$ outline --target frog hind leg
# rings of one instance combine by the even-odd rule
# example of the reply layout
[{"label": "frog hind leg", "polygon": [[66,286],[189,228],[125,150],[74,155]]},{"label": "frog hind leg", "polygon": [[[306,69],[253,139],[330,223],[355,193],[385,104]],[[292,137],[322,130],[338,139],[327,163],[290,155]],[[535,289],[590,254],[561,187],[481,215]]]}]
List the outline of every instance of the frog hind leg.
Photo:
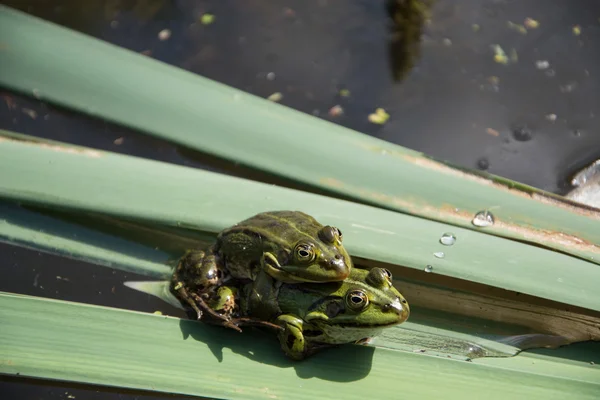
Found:
[{"label": "frog hind leg", "polygon": [[[241,330],[236,324],[232,323],[230,317],[216,311],[208,305],[205,299],[210,297],[209,293],[215,290],[221,277],[215,255],[211,253],[208,254],[201,250],[193,250],[187,252],[178,264],[172,278],[171,286],[174,292],[187,304],[195,311],[198,320],[202,320],[205,314],[217,324],[225,326],[241,332]],[[201,295],[196,294],[199,291]]]}]

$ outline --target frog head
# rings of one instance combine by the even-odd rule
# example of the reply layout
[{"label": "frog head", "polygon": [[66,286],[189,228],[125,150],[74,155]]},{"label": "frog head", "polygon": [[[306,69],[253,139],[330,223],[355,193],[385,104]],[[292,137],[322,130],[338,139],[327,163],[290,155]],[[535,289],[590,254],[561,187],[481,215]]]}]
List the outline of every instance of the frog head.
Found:
[{"label": "frog head", "polygon": [[277,257],[272,253],[264,253],[264,263],[267,273],[279,281],[290,283],[305,282],[325,282],[342,281],[349,276],[353,265],[352,260],[342,243],[343,237],[340,229],[329,225],[320,227],[309,234],[300,235],[284,252]]},{"label": "frog head", "polygon": [[[318,333],[314,339],[320,342],[333,344],[338,343],[348,343],[376,335],[384,328],[399,324],[407,320],[410,313],[409,305],[403,296],[392,284],[392,276],[389,270],[381,268],[375,268],[368,270],[354,268],[348,278],[340,284],[337,290],[323,294],[322,298],[311,305],[303,319]],[[311,285],[313,288],[318,285]]]}]

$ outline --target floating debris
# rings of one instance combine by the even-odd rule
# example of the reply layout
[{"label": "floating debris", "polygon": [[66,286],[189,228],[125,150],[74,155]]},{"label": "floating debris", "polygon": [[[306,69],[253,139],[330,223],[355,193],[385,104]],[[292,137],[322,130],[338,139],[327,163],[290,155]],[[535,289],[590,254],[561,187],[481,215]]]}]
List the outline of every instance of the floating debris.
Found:
[{"label": "floating debris", "polygon": [[158,35],[159,40],[164,41],[168,40],[171,36],[171,31],[168,29],[164,29],[160,31]]},{"label": "floating debris", "polygon": [[268,100],[276,102],[280,101],[283,97],[283,96],[280,92],[276,92],[267,97]]},{"label": "floating debris", "polygon": [[110,22],[110,26],[112,29],[116,29],[119,25],[119,22],[116,20],[114,20]]},{"label": "floating debris", "polygon": [[496,130],[492,128],[487,128],[486,131],[487,134],[497,137],[501,134]]},{"label": "floating debris", "polygon": [[474,32],[478,32],[480,29],[480,25],[478,24],[472,24],[472,29]]},{"label": "floating debris", "polygon": [[350,90],[346,89],[341,89],[339,92],[340,96],[343,97],[349,97],[351,93]]},{"label": "floating debris", "polygon": [[27,108],[22,108],[22,112],[29,116],[32,119],[36,119],[37,117],[37,112],[34,110]]},{"label": "floating debris", "polygon": [[501,64],[508,64],[509,60],[504,51],[499,45],[493,45],[491,46],[494,52],[494,61]]},{"label": "floating debris", "polygon": [[527,34],[527,30],[524,25],[516,24],[510,21],[508,21],[507,24],[508,28],[511,29],[512,29],[520,33],[521,34]]},{"label": "floating debris", "polygon": [[451,46],[452,45],[452,41],[448,38],[444,38],[442,42],[443,42],[443,44],[447,46]]},{"label": "floating debris", "polygon": [[377,108],[374,113],[373,113],[368,116],[368,120],[372,123],[381,125],[386,123],[390,116],[383,108]]},{"label": "floating debris", "polygon": [[524,24],[526,28],[530,29],[534,29],[538,28],[540,24],[539,23],[538,21],[528,17],[528,18],[525,19]]},{"label": "floating debris", "polygon": [[546,118],[548,121],[555,122],[557,118],[557,115],[552,113],[550,114],[548,114],[547,113]]},{"label": "floating debris", "polygon": [[120,137],[116,139],[112,142],[116,145],[121,145],[124,141],[124,137]]},{"label": "floating debris", "polygon": [[276,76],[274,72],[269,72],[268,74],[267,72],[266,79],[272,81],[274,80]]},{"label": "floating debris", "polygon": [[37,99],[40,99],[41,98],[41,94],[39,90],[34,88],[32,91],[33,96]]},{"label": "floating debris", "polygon": [[549,61],[545,60],[537,60],[535,63],[537,69],[544,70],[548,68],[549,68],[550,64]]},{"label": "floating debris", "polygon": [[206,13],[201,16],[200,21],[203,25],[208,25],[213,23],[215,18],[214,14]]},{"label": "floating debris", "polygon": [[344,110],[343,109],[340,105],[335,105],[328,112],[330,116],[335,117],[336,117],[343,114]]},{"label": "floating debris", "polygon": [[572,29],[573,33],[575,36],[579,36],[581,33],[581,29],[580,25],[575,25]]}]

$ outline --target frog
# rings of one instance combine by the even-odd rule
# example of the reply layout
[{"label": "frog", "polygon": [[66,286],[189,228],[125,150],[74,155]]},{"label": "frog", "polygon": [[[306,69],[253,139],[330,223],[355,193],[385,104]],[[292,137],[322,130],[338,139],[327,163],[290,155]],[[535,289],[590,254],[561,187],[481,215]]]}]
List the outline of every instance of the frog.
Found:
[{"label": "frog", "polygon": [[272,298],[279,284],[340,282],[347,278],[352,270],[353,262],[343,243],[343,235],[339,228],[319,223],[315,218],[301,211],[280,210],[259,213],[221,231],[215,243],[207,249],[189,250],[180,260],[171,279],[171,288],[176,295],[193,309],[199,321],[205,315],[213,322],[241,331],[231,320],[236,315],[238,307],[237,296],[232,294],[237,286],[251,283],[254,288],[249,301],[256,305],[269,304],[264,298]]},{"label": "frog", "polygon": [[[268,322],[279,327],[276,332],[282,351],[293,360],[300,361],[326,348],[348,343],[363,343],[378,335],[384,329],[403,323],[409,318],[410,312],[409,304],[402,294],[394,287],[391,272],[384,268],[375,267],[370,269],[353,268],[348,278],[340,282],[318,283],[283,283],[279,286],[272,305],[258,305],[248,300],[254,287],[247,285],[240,289],[240,315]],[[270,315],[265,315],[265,309],[270,310]]]}]

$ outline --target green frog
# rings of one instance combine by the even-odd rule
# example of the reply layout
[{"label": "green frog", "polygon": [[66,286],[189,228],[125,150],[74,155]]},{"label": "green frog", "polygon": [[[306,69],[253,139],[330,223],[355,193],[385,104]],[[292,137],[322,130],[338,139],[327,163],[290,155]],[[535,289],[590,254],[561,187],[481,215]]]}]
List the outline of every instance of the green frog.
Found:
[{"label": "green frog", "polygon": [[348,277],[352,269],[352,261],[342,242],[342,232],[336,227],[320,224],[314,217],[299,211],[273,211],[260,213],[220,232],[214,245],[206,251],[200,250],[189,251],[180,261],[172,278],[171,288],[182,300],[193,308],[200,320],[205,312],[215,323],[240,330],[231,320],[239,307],[234,288],[251,282],[253,289],[248,301],[257,307],[261,304],[270,304],[268,299],[272,299],[279,285],[283,283],[321,283],[342,281]]},{"label": "green frog", "polygon": [[365,269],[353,268],[348,278],[341,282],[322,283],[280,284],[272,304],[256,304],[249,300],[254,289],[250,284],[240,290],[241,315],[270,322],[280,327],[277,333],[283,352],[294,360],[301,360],[324,348],[346,343],[356,343],[377,335],[385,328],[402,323],[408,319],[410,312],[408,303],[398,290],[392,285],[392,275],[389,270],[382,268]]}]

